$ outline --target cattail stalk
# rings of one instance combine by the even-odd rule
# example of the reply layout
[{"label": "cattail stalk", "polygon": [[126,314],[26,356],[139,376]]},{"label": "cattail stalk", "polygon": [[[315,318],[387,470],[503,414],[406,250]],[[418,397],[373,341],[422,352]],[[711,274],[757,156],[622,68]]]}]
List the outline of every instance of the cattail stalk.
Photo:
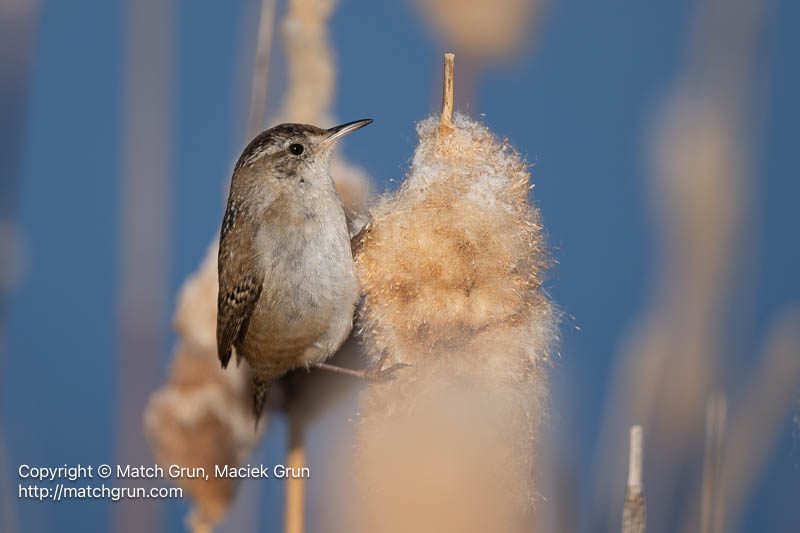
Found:
[{"label": "cattail stalk", "polygon": [[[304,476],[296,476],[292,475],[286,481],[285,518],[284,533],[304,533],[305,525],[306,480]],[[290,416],[287,463],[292,472],[300,472],[306,465],[306,455],[304,433],[304,425],[299,421],[297,416]]]},{"label": "cattail stalk", "polygon": [[622,533],[644,533],[646,518],[642,479],[643,467],[643,431],[641,426],[635,425],[630,428],[629,461],[627,488],[622,520]]},{"label": "cattail stalk", "polygon": [[[0,241],[0,368],[6,368],[4,364],[7,356],[7,332],[5,320],[7,316],[7,292],[21,279],[24,263],[21,257],[23,251],[21,235],[13,221],[16,216],[19,186],[21,182],[21,166],[25,135],[21,135],[27,120],[28,87],[33,63],[41,2],[35,0],[11,2],[0,2],[0,95],[0,157]],[[18,505],[19,499],[12,481],[18,479],[13,472],[8,456],[5,423],[2,417],[4,410],[0,404],[0,530],[12,533],[19,532]]]},{"label": "cattail stalk", "polygon": [[453,95],[454,73],[454,65],[455,55],[451,53],[444,54],[444,74],[443,91],[442,108],[440,122],[440,128],[453,129]]},{"label": "cattail stalk", "polygon": [[458,51],[460,59],[459,93],[455,104],[460,106],[469,105],[472,109],[476,109],[477,86],[480,74],[486,63],[508,60],[532,34],[532,23],[541,11],[541,0],[416,0],[421,13],[445,48]]},{"label": "cattail stalk", "polygon": [[[163,357],[166,352],[167,265],[169,254],[168,237],[170,233],[170,122],[171,112],[170,89],[172,78],[172,1],[143,0],[126,3],[125,90],[123,116],[120,250],[118,352],[116,388],[117,404],[116,463],[126,465],[147,464],[153,460],[139,423],[149,395],[158,384]],[[114,530],[121,532],[157,531],[161,529],[162,503],[157,499],[130,500],[114,508]],[[131,485],[144,485],[144,480],[128,480]]]},{"label": "cattail stalk", "polygon": [[720,474],[722,455],[722,448],[724,440],[727,408],[727,401],[725,395],[717,392],[708,402],[706,409],[706,429],[705,433],[703,479],[701,502],[701,533],[722,533],[723,499],[723,488],[721,484]]}]

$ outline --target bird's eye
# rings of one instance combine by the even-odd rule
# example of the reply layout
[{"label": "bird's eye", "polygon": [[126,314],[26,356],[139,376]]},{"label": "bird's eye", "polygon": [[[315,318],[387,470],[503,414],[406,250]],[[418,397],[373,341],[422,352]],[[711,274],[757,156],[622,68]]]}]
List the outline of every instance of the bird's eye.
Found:
[{"label": "bird's eye", "polygon": [[304,149],[303,145],[302,144],[294,143],[289,146],[289,151],[294,155],[299,155],[303,153]]}]

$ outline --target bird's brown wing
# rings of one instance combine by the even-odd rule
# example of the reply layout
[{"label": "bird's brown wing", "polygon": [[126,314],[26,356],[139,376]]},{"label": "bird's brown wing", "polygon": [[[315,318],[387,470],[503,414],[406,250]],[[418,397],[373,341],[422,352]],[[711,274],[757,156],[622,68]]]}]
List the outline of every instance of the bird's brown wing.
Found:
[{"label": "bird's brown wing", "polygon": [[[262,291],[263,276],[260,280],[255,277],[245,277],[224,292],[221,285],[218,300],[217,339],[218,355],[223,368],[226,368],[231,357],[232,347],[242,343],[245,339],[253,311]],[[240,353],[237,360],[241,357]]]},{"label": "bird's brown wing", "polygon": [[[217,338],[218,356],[223,367],[227,367],[231,357],[232,347],[242,343],[245,339],[253,312],[262,292],[264,273],[251,244],[251,229],[246,221],[235,220],[237,214],[235,209],[229,204],[223,223],[220,239],[218,262],[219,283],[217,329]],[[237,360],[241,358],[241,354],[237,354]]]}]

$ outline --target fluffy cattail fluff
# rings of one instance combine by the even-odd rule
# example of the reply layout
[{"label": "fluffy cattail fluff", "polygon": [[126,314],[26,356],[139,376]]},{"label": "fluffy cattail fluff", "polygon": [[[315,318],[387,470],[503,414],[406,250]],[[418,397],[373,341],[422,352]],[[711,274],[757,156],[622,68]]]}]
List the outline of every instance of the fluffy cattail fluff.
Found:
[{"label": "fluffy cattail fluff", "polygon": [[407,180],[397,193],[383,200],[371,213],[372,220],[357,246],[356,261],[365,298],[361,317],[370,355],[376,360],[385,355],[387,365],[401,363],[413,365],[397,372],[397,380],[372,386],[362,393],[357,458],[365,499],[364,530],[399,531],[515,531],[530,528],[530,510],[535,492],[533,484],[533,438],[545,412],[547,389],[544,365],[555,337],[555,313],[541,286],[548,262],[539,212],[528,202],[529,174],[526,162],[506,141],[500,142],[486,127],[462,115],[456,115],[453,128],[440,126],[433,117],[418,124],[419,142]]},{"label": "fluffy cattail fluff", "polygon": [[[371,212],[373,220],[359,247],[356,260],[365,296],[363,319],[375,355],[388,350],[393,361],[411,364],[474,360],[478,373],[493,367],[492,375],[520,378],[548,354],[553,333],[553,311],[540,286],[548,263],[539,212],[527,201],[529,189],[527,164],[508,143],[498,141],[487,128],[457,113],[453,132],[440,134],[437,120],[431,117],[418,125],[420,140],[408,178],[397,194],[386,199]],[[492,344],[502,336],[505,345]]]},{"label": "fluffy cattail fluff", "polygon": [[[168,381],[151,396],[144,415],[145,429],[158,463],[164,467],[174,464],[187,468],[204,467],[210,479],[182,477],[174,479],[191,497],[194,506],[189,521],[193,530],[203,530],[216,524],[224,515],[231,503],[236,489],[235,480],[213,476],[215,465],[236,467],[242,463],[258,443],[260,432],[254,431],[248,391],[250,380],[245,366],[220,372],[215,340],[217,280],[216,264],[217,250],[213,245],[200,268],[182,287],[174,323],[181,338],[173,360]],[[260,427],[266,427],[263,420]]]}]

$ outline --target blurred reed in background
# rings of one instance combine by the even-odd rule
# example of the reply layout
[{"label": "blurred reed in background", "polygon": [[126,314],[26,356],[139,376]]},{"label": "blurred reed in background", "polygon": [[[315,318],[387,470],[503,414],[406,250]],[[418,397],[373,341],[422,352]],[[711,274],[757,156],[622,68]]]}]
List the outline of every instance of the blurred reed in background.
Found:
[{"label": "blurred reed in background", "polygon": [[[650,531],[727,531],[735,527],[747,493],[773,445],[779,421],[785,416],[800,378],[800,323],[796,311],[787,311],[778,316],[754,377],[733,382],[728,366],[734,364],[725,324],[730,324],[731,308],[748,304],[739,288],[747,274],[752,222],[750,159],[755,127],[751,108],[754,62],[761,23],[763,2],[700,0],[687,65],[656,120],[652,138],[651,204],[659,237],[651,302],[622,340],[617,366],[610,384],[600,445],[596,451],[594,526],[615,530],[623,494],[608,488],[622,486],[625,426],[642,423],[646,437],[645,481]],[[706,467],[701,466],[705,447]]]},{"label": "blurred reed in background", "polygon": [[[37,0],[0,1],[0,376],[5,370],[4,361],[7,353],[6,310],[6,292],[20,283],[24,275],[26,258],[25,242],[19,229],[15,224],[23,147],[25,127],[30,74],[32,69],[40,6]],[[11,533],[19,531],[17,512],[13,467],[8,460],[5,427],[0,407],[0,530]]]},{"label": "blurred reed in background", "polygon": [[[172,157],[172,91],[175,70],[172,61],[173,2],[158,0],[126,2],[123,57],[124,73],[121,145],[121,169],[119,257],[117,403],[116,463],[123,465],[139,465],[151,462],[150,455],[140,422],[149,395],[158,383],[162,360],[167,349],[167,279],[169,251]],[[121,532],[158,531],[163,528],[162,503],[156,499],[140,499],[114,508],[114,529]],[[128,486],[145,486],[149,480],[124,480]]]}]

